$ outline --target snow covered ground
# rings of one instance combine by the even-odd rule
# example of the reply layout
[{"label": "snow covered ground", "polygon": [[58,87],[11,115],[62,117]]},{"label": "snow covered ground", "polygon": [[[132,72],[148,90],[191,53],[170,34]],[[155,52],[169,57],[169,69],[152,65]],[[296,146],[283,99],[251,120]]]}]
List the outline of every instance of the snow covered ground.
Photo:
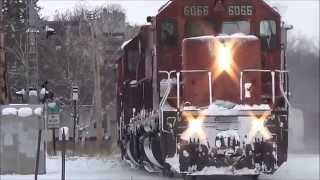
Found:
[{"label": "snow covered ground", "polygon": [[265,180],[319,180],[319,155],[297,155],[289,154],[288,160],[287,164],[281,167],[280,168],[274,175],[270,176],[267,176],[263,175],[258,179]]},{"label": "snow covered ground", "polygon": [[[174,178],[166,178],[159,174],[150,174],[140,169],[131,168],[128,163],[121,161],[119,156],[107,157],[85,157],[69,158],[66,162],[66,180],[170,180],[181,180],[183,179],[178,177]],[[260,176],[259,180],[319,180],[319,155],[295,155],[289,154],[289,160],[286,165],[281,168],[275,175],[269,176],[264,175]],[[61,157],[49,157],[47,160],[47,174],[38,176],[38,180],[57,180],[61,179]],[[33,180],[35,175],[2,175],[0,179],[3,180]],[[206,179],[213,179],[212,177],[210,178],[203,178]],[[221,177],[216,179],[221,180]]]},{"label": "snow covered ground", "polygon": [[[155,174],[150,174],[141,169],[131,168],[127,162],[121,161],[119,156],[108,157],[69,157],[66,161],[66,180],[160,180],[165,179],[161,175]],[[47,168],[47,175],[38,175],[38,180],[57,180],[61,179],[61,157],[48,157],[46,162]],[[1,175],[1,180],[34,180],[34,175]]]}]

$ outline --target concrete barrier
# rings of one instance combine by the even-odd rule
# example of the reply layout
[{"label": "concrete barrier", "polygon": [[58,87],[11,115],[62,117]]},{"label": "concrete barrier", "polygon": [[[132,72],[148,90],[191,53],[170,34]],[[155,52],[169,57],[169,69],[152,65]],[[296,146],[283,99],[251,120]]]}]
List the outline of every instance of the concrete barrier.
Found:
[{"label": "concrete barrier", "polygon": [[[0,173],[3,174],[34,174],[36,159],[37,145],[38,135],[39,129],[43,129],[44,127],[42,112],[42,105],[8,105],[4,106],[0,106],[0,133],[1,137],[0,142],[0,160],[1,164]],[[39,174],[45,174],[45,144],[43,140],[40,147]]]}]

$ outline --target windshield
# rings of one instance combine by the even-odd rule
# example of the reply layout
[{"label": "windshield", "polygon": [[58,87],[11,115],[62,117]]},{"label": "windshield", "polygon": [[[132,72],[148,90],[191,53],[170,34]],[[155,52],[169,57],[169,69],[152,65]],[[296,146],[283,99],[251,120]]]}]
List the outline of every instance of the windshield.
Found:
[{"label": "windshield", "polygon": [[223,22],[222,27],[222,33],[225,34],[231,35],[232,34],[239,33],[250,34],[250,23],[247,21],[225,21],[227,22]]},{"label": "windshield", "polygon": [[211,21],[207,20],[192,20],[190,19],[186,22],[185,27],[185,37],[192,37],[208,35],[212,35],[215,33],[214,29],[214,25]]}]

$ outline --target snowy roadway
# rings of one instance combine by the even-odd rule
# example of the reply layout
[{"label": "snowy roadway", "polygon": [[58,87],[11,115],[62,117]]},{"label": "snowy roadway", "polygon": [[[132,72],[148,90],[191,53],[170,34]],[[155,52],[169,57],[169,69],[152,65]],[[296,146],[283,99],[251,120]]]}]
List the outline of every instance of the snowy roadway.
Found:
[{"label": "snowy roadway", "polygon": [[[165,178],[158,174],[150,174],[140,169],[131,168],[126,162],[121,161],[118,156],[108,158],[88,157],[69,158],[66,162],[66,180],[170,180],[182,180],[183,178],[175,177],[177,178]],[[319,180],[319,155],[294,155],[290,154],[288,163],[279,170],[275,175],[269,176],[264,175],[260,176],[259,180]],[[61,158],[57,157],[51,157],[47,159],[47,174],[38,176],[38,180],[57,180],[61,179]],[[0,179],[3,180],[33,180],[35,175],[2,175]],[[211,177],[209,178],[200,178],[202,179],[232,180],[239,179],[235,178],[217,177],[218,178]]]}]

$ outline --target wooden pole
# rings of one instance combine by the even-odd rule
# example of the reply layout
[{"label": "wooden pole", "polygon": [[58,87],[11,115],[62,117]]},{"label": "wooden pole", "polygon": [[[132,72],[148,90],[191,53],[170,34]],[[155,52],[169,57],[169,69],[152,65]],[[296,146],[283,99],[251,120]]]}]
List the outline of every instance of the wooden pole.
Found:
[{"label": "wooden pole", "polygon": [[55,128],[52,129],[53,143],[53,147],[54,155],[56,155],[56,145],[55,132]]},{"label": "wooden pole", "polygon": [[65,180],[65,147],[66,149],[65,144],[65,133],[63,128],[62,139],[62,154],[61,152],[62,156],[62,173],[61,180]]},{"label": "wooden pole", "polygon": [[41,137],[42,131],[43,130],[39,129],[38,136],[37,149],[36,160],[35,175],[35,180],[39,179],[36,177],[38,177],[39,167],[40,151],[41,141]]}]

